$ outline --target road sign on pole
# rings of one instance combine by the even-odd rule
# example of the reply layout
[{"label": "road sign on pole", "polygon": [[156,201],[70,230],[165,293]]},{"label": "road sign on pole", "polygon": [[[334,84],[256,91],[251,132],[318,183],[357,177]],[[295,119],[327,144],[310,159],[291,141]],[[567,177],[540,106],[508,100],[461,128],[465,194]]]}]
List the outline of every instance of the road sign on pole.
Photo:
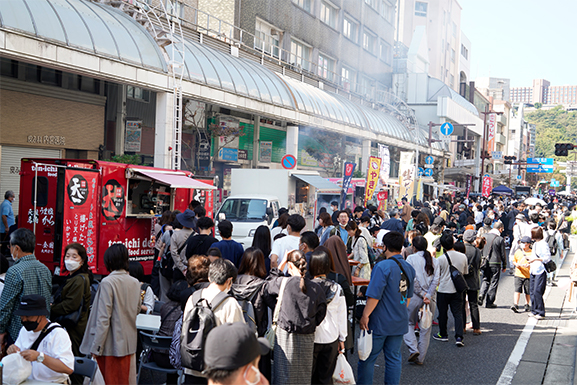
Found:
[{"label": "road sign on pole", "polygon": [[421,167],[419,167],[418,170],[418,175],[416,175],[420,177],[423,176],[424,172],[424,169]]},{"label": "road sign on pole", "polygon": [[433,170],[432,168],[428,168],[424,171],[423,175],[427,177],[432,177],[433,175]]},{"label": "road sign on pole", "polygon": [[440,130],[441,134],[445,136],[449,136],[453,134],[454,128],[452,124],[448,122],[444,122],[440,127]]},{"label": "road sign on pole", "polygon": [[522,175],[517,175],[516,178],[518,180],[522,180]]},{"label": "road sign on pole", "polygon": [[425,158],[425,163],[427,164],[431,164],[431,166],[434,162],[434,158],[430,155]]}]

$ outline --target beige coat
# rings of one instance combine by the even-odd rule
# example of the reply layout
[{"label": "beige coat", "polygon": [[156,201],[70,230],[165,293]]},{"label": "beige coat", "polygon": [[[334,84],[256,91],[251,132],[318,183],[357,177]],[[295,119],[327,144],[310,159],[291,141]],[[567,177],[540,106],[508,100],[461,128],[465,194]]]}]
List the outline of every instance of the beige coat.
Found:
[{"label": "beige coat", "polygon": [[85,334],[79,350],[84,354],[94,354],[100,356],[108,356],[121,357],[136,353],[137,339],[136,318],[140,311],[141,306],[140,285],[139,281],[132,277],[124,270],[112,271],[109,276],[105,277],[100,284],[94,300]]}]

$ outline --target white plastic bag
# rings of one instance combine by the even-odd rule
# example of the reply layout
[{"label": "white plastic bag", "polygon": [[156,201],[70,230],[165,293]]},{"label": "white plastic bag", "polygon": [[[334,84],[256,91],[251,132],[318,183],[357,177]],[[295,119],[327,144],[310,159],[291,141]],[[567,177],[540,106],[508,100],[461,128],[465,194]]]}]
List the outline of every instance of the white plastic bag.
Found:
[{"label": "white plastic bag", "polygon": [[341,353],[338,356],[335,369],[333,376],[333,380],[334,384],[355,384],[354,374],[352,368],[346,359],[345,355]]},{"label": "white plastic bag", "polygon": [[361,330],[359,337],[357,341],[357,348],[360,361],[365,361],[369,356],[372,350],[372,335],[369,331]]},{"label": "white plastic bag", "polygon": [[32,366],[31,362],[27,361],[22,357],[20,353],[15,353],[7,355],[3,358],[1,362],[3,365],[3,376],[2,380],[3,384],[16,385],[21,383],[25,381],[32,373]]},{"label": "white plastic bag", "polygon": [[419,327],[426,329],[430,328],[432,324],[432,321],[433,315],[428,304],[425,304],[421,309],[419,315]]}]

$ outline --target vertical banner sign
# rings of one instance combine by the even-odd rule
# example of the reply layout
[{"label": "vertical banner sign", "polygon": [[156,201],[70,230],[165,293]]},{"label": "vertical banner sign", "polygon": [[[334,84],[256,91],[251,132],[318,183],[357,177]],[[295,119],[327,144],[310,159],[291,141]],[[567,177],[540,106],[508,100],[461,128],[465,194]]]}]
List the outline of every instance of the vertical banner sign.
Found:
[{"label": "vertical banner sign", "polygon": [[417,188],[416,195],[416,199],[421,201],[423,200],[424,192],[422,177],[418,177]]},{"label": "vertical banner sign", "polygon": [[372,198],[378,183],[381,166],[381,158],[371,156],[369,159],[369,166],[367,172],[367,177],[365,199],[365,205]]},{"label": "vertical banner sign", "polygon": [[125,142],[125,151],[130,152],[141,152],[142,128],[142,121],[126,121]]},{"label": "vertical banner sign", "polygon": [[485,174],[482,181],[482,196],[485,197],[489,197],[491,194],[492,188],[492,184],[493,182],[491,177],[487,174]]},{"label": "vertical banner sign", "polygon": [[469,199],[470,192],[471,188],[472,181],[472,177],[471,175],[467,175],[466,188],[466,198]]},{"label": "vertical banner sign", "polygon": [[493,113],[488,115],[488,133],[487,144],[487,148],[488,152],[495,151],[495,145],[496,125],[496,114]]},{"label": "vertical banner sign", "polygon": [[380,179],[382,187],[387,185],[387,180],[390,174],[390,154],[388,146],[379,144],[378,149],[379,158],[381,158],[381,162]]},{"label": "vertical banner sign", "polygon": [[388,192],[386,191],[379,191],[381,192],[377,193],[378,207],[379,210],[384,210],[386,211],[387,204]]},{"label": "vertical banner sign", "polygon": [[415,175],[414,152],[400,152],[400,160],[399,183],[400,187],[399,192],[399,198],[405,197],[412,198],[414,191],[414,183],[413,183]]},{"label": "vertical banner sign", "polygon": [[351,184],[352,178],[356,164],[351,162],[345,162],[344,169],[342,187],[340,205],[340,209],[343,210],[345,209],[345,203],[348,190]]},{"label": "vertical banner sign", "polygon": [[63,225],[63,239],[62,246],[61,271],[64,271],[64,250],[67,245],[71,243],[80,243],[85,247],[87,252],[89,269],[96,270],[96,251],[97,237],[96,232],[97,200],[98,198],[96,193],[98,172],[89,171],[73,170],[68,169],[65,172],[65,184],[66,188],[64,196]]}]

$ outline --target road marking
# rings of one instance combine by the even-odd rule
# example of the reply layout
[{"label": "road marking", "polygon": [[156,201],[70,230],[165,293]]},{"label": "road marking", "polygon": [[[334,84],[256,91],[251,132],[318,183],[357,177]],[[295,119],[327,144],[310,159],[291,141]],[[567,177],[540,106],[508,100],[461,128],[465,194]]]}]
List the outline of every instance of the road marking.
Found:
[{"label": "road marking", "polygon": [[[496,385],[509,385],[512,381],[525,350],[534,328],[537,323],[536,319],[529,316],[527,322],[506,364]],[[548,286],[544,294],[543,298],[545,302],[552,288]]]}]

